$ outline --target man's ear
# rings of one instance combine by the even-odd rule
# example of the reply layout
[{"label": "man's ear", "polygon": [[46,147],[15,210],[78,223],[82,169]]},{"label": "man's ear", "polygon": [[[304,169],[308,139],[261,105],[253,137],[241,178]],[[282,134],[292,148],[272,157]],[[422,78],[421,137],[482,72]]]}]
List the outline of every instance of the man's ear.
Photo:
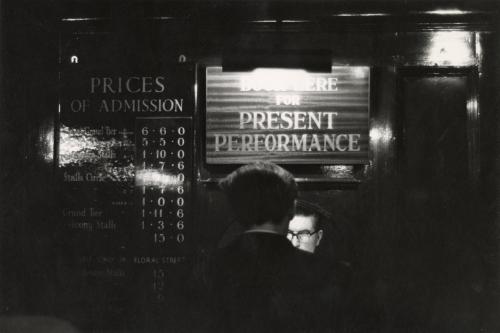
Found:
[{"label": "man's ear", "polygon": [[317,246],[319,245],[321,240],[322,240],[323,234],[323,230],[320,230],[317,232],[318,236],[316,243],[316,247]]}]

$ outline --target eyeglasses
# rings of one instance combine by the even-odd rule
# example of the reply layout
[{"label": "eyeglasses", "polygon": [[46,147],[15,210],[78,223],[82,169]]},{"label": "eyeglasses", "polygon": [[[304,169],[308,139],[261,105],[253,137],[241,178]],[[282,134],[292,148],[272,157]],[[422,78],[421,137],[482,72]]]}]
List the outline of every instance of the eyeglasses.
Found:
[{"label": "eyeglasses", "polygon": [[287,237],[291,242],[293,239],[293,237],[297,237],[297,240],[300,242],[304,242],[308,241],[311,237],[313,235],[317,233],[318,231],[311,232],[307,230],[303,230],[298,232],[294,232],[290,230],[288,230]]}]

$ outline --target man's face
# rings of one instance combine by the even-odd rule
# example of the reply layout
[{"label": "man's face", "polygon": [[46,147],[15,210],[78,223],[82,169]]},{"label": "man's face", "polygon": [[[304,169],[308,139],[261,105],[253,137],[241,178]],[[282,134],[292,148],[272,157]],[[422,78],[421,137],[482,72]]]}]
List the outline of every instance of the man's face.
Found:
[{"label": "man's face", "polygon": [[295,247],[299,249],[307,252],[314,253],[322,238],[323,232],[322,230],[317,231],[315,228],[317,220],[316,222],[316,216],[295,215],[293,219],[289,223],[287,237]]}]

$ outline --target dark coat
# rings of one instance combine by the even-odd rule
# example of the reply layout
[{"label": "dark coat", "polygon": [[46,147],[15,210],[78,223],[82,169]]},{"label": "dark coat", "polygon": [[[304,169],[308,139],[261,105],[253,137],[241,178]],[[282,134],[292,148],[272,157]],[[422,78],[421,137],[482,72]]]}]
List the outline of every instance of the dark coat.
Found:
[{"label": "dark coat", "polygon": [[254,232],[243,234],[216,255],[214,271],[215,276],[212,295],[213,305],[213,332],[230,332],[303,331],[312,319],[311,312],[317,309],[317,286],[308,264],[310,257],[293,247],[285,237],[280,235],[260,232]]}]

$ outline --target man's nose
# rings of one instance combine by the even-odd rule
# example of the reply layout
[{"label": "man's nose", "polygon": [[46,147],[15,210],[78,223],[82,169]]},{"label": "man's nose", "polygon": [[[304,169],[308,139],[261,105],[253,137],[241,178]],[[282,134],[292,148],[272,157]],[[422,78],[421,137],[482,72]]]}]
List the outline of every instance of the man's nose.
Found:
[{"label": "man's nose", "polygon": [[295,235],[295,237],[293,237],[291,241],[293,246],[295,247],[299,247],[300,244],[298,239]]}]

